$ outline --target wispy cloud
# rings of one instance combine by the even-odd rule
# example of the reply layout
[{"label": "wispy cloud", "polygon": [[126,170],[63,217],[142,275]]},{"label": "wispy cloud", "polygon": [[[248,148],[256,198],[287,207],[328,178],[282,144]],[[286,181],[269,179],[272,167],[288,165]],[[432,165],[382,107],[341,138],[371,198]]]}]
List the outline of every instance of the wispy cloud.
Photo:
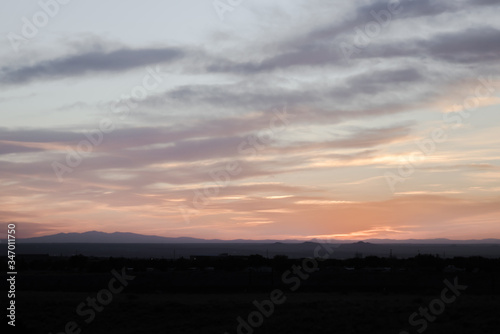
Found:
[{"label": "wispy cloud", "polygon": [[27,65],[10,68],[4,67],[0,70],[0,83],[7,84],[21,84],[30,82],[36,80],[49,80],[86,75],[90,73],[117,73],[144,66],[167,62],[172,62],[182,58],[186,55],[186,52],[179,48],[148,48],[138,49],[124,48],[111,51],[93,50],[88,52],[64,56],[49,60],[41,61],[32,65]]}]

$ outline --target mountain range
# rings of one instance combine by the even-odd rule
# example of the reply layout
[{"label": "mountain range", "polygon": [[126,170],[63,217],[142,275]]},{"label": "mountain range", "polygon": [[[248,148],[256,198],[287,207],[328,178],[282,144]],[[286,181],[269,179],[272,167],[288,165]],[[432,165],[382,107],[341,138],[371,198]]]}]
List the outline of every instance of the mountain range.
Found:
[{"label": "mountain range", "polygon": [[[153,235],[145,235],[127,232],[118,232],[110,233],[95,231],[90,231],[81,233],[60,233],[46,236],[18,239],[17,242],[24,243],[279,243],[301,243],[310,241],[315,242],[324,242],[325,240],[314,239],[306,241],[304,240],[261,240],[239,239],[230,240],[210,239],[204,239],[188,237],[165,237]],[[442,238],[437,239],[409,239],[405,240],[383,239],[369,239],[361,241],[357,240],[341,240],[329,239],[328,243],[361,243],[388,244],[500,244],[500,239],[462,240],[453,240]]]}]

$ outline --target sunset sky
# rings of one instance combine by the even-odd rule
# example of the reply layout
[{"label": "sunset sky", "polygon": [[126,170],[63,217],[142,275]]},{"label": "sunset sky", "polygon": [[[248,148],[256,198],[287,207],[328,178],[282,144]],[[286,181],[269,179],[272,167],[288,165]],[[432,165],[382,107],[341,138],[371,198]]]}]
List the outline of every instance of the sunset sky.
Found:
[{"label": "sunset sky", "polygon": [[226,239],[300,239],[435,238],[468,239],[500,238],[500,22],[498,18],[500,0],[388,1],[266,0],[98,1],[41,0],[3,2],[1,11],[0,70],[0,221],[6,234],[5,223],[16,222],[19,238],[67,232],[100,231]]}]

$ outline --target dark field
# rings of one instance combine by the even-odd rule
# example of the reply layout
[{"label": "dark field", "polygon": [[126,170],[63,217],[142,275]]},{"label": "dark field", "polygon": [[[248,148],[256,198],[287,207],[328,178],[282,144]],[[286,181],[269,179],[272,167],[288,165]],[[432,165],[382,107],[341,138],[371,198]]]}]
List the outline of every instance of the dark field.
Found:
[{"label": "dark field", "polygon": [[[265,293],[240,293],[199,294],[193,293],[124,293],[117,296],[109,306],[99,313],[91,324],[84,325],[82,333],[121,333],[125,334],[148,333],[236,333],[238,315],[246,319],[249,313],[257,309],[251,304],[255,300],[260,301],[270,296]],[[286,294],[287,302],[276,307],[275,312],[253,333],[397,333],[411,327],[408,323],[408,317],[420,307],[426,305],[440,293],[440,289],[433,294],[396,294],[347,292],[309,293],[298,292]],[[76,293],[27,291],[20,294],[18,298],[20,305],[19,316],[25,324],[29,324],[29,333],[57,333],[63,329],[67,321],[80,319],[75,313],[75,307],[89,296],[85,293]],[[464,294],[427,328],[426,333],[497,333],[500,326],[499,313],[499,296]]]},{"label": "dark field", "polygon": [[[478,257],[444,259],[434,255],[422,255],[407,259],[368,257],[361,257],[343,260],[335,259],[318,260],[292,259],[282,255],[268,259],[260,255],[199,257],[190,259],[150,259],[102,258],[82,256],[62,257],[34,256],[18,257],[19,272],[16,283],[16,329],[18,333],[204,333],[396,333],[403,331],[411,333],[497,333],[500,326],[499,313],[500,259],[489,259]],[[435,316],[429,313],[418,314],[422,308],[435,311]],[[95,304],[88,304],[88,298],[94,299]],[[411,325],[408,320],[416,312]]]}]

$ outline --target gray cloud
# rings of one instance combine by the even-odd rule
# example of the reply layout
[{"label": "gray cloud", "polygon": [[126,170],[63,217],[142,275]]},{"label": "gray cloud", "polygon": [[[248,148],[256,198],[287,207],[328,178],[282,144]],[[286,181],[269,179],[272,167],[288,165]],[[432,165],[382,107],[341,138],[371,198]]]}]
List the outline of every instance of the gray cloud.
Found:
[{"label": "gray cloud", "polygon": [[[205,160],[219,160],[223,161],[228,159],[245,161],[248,154],[239,150],[239,144],[248,143],[243,148],[250,148],[247,136],[231,136],[229,137],[211,137],[200,139],[191,139],[175,141],[166,147],[157,148],[153,147],[135,150],[127,149],[138,146],[132,137],[125,142],[126,146],[118,149],[112,145],[103,147],[99,156],[93,155],[85,157],[78,169],[78,173],[69,174],[68,177],[76,177],[80,175],[101,170],[119,169],[132,170],[146,167],[158,163],[175,163],[190,164]],[[278,147],[272,144],[265,146],[265,150],[259,151],[261,157],[288,154],[298,154],[305,157],[311,150],[326,149],[348,149],[359,148],[366,149],[393,142],[395,140],[406,137],[411,130],[411,126],[407,124],[383,128],[354,129],[351,135],[343,138],[310,143],[302,142],[282,144]],[[0,167],[4,175],[48,175],[53,174],[51,166],[52,160],[42,160],[44,161],[17,163],[4,161],[0,161]],[[300,165],[304,162],[304,158],[288,160],[282,158],[283,163],[275,163],[266,160],[255,163],[244,162],[246,171],[243,177],[259,176],[273,174],[280,170],[284,172],[292,165]],[[164,177],[177,185],[181,181],[186,183],[197,182],[208,174],[207,165],[193,175],[186,174],[185,166],[180,166],[171,170],[167,168],[165,173],[170,175]],[[160,135],[149,138],[149,143],[164,144],[165,140]],[[64,163],[66,154],[53,153],[53,159]],[[144,129],[138,128],[136,133],[145,133]],[[135,133],[130,129],[128,133]],[[158,129],[157,134],[162,132]]]},{"label": "gray cloud", "polygon": [[435,57],[449,62],[470,63],[474,63],[496,61],[500,58],[500,30],[489,27],[475,28],[453,33],[439,34],[433,40],[420,43],[423,50]]},{"label": "gray cloud", "polygon": [[23,153],[34,152],[43,151],[42,149],[11,144],[4,143],[0,143],[0,155],[3,155],[15,153]]},{"label": "gray cloud", "polygon": [[[376,20],[371,11],[378,13],[382,11],[388,12],[391,20],[396,20],[421,17],[426,16],[435,16],[443,13],[456,11],[465,8],[457,1],[422,0],[416,1],[411,0],[393,1],[381,0],[383,1],[376,1],[367,5],[356,8],[355,12],[347,16],[351,18],[339,23],[335,22],[327,26],[314,29],[307,34],[307,39],[311,39],[315,41],[331,41],[342,34],[354,32],[354,29],[359,26],[363,26],[369,22]],[[388,11],[388,3],[398,4],[396,12],[392,14]],[[385,20],[388,18],[382,18]]]},{"label": "gray cloud", "polygon": [[[428,39],[416,39],[403,42],[399,41],[388,43],[371,45],[358,54],[353,54],[353,59],[386,58],[412,58],[417,59],[426,58],[437,61],[453,63],[479,63],[496,61],[500,56],[500,31],[491,27],[479,27],[454,32],[437,34]],[[229,60],[225,61],[221,60],[207,67],[207,72],[229,72],[237,74],[251,74],[282,69],[299,66],[319,67],[328,66],[345,66],[346,61],[337,45],[319,45],[312,48],[286,52],[272,56],[258,63],[250,62],[239,63]]]},{"label": "gray cloud", "polygon": [[[271,152],[284,154],[308,152],[315,150],[336,149],[336,150],[361,148],[366,149],[371,148],[390,143],[408,136],[411,132],[413,123],[410,124],[396,125],[390,127],[380,128],[355,128],[350,130],[351,134],[343,138],[310,143],[300,142],[294,143],[284,147],[268,149]],[[330,154],[327,156],[337,158],[340,160],[345,160],[346,156],[342,155],[335,156]],[[357,154],[355,156],[349,155],[350,159],[361,157]],[[373,150],[365,150],[364,154],[373,153]]]},{"label": "gray cloud", "polygon": [[82,139],[80,134],[74,132],[53,130],[31,129],[13,129],[4,127],[0,129],[0,140],[23,142],[44,143],[67,142],[74,142],[78,141]]},{"label": "gray cloud", "polygon": [[433,60],[439,62],[444,62],[452,64],[460,63],[469,64],[490,62],[494,62],[498,60],[500,56],[500,30],[490,27],[485,26],[447,33],[439,33],[428,39],[419,39],[395,43],[391,43],[377,44],[363,50],[360,54],[355,56],[355,58],[412,58]]},{"label": "gray cloud", "polygon": [[[363,29],[366,24],[375,20],[373,12],[387,11],[388,1],[375,1],[364,6],[356,8],[354,12],[345,14],[346,19],[328,24],[319,27],[315,26],[286,40],[276,43],[275,47],[265,49],[267,53],[259,54],[259,61],[250,59],[241,60],[217,58],[212,59],[206,67],[207,72],[214,73],[255,74],[300,67],[322,68],[326,66],[345,67],[347,63],[344,55],[339,48],[342,42],[354,47],[355,28]],[[494,61],[498,58],[499,38],[500,34],[498,30],[489,26],[470,28],[460,30],[461,25],[451,18],[450,27],[456,27],[456,31],[444,33],[437,33],[426,39],[397,40],[390,42],[381,42],[376,39],[371,39],[368,47],[353,55],[354,59],[385,58],[408,58],[419,59],[424,58],[453,63],[470,63],[486,61]],[[483,0],[479,1],[447,1],[425,0],[419,1],[405,0],[401,2],[398,14],[391,14],[391,20],[403,25],[405,20],[414,19],[419,19],[427,26],[433,26],[427,21],[432,20],[438,24],[442,24],[437,17],[447,13],[465,13],[487,6],[499,5],[498,1]],[[383,31],[386,37],[391,35]],[[488,17],[485,21],[492,19]]]},{"label": "gray cloud", "polygon": [[105,52],[100,50],[95,50],[85,53],[77,54],[40,62],[33,65],[14,68],[3,67],[0,71],[0,82],[4,84],[19,84],[29,82],[35,80],[42,80],[77,76],[86,74],[90,72],[116,72],[123,71],[147,65],[174,61],[185,56],[186,52],[178,48],[153,48],[135,49],[123,48],[109,52]]},{"label": "gray cloud", "polygon": [[[316,27],[311,30],[282,43],[277,48],[280,53],[269,56],[260,62],[245,62],[239,63],[231,60],[215,59],[207,68],[207,72],[258,73],[297,66],[345,65],[345,60],[343,56],[337,49],[341,39],[353,34],[356,27],[362,26],[376,19],[371,12],[379,13],[383,11],[387,12],[389,1],[374,1],[367,5],[356,8],[355,12],[346,14],[347,19],[340,22],[334,22],[321,27]],[[453,12],[467,9],[456,1],[446,1],[424,0],[418,1],[404,0],[399,2],[398,14],[390,14],[390,20],[398,20],[428,16],[434,16],[448,12]]]},{"label": "gray cloud", "polygon": [[345,81],[345,85],[337,87],[332,91],[330,95],[338,99],[346,100],[354,97],[360,94],[364,94],[372,96],[388,91],[393,92],[405,87],[406,85],[411,84],[415,87],[416,84],[424,81],[423,69],[418,70],[409,66],[408,68],[401,68],[378,70],[373,70],[361,73],[348,78]]},{"label": "gray cloud", "polygon": [[500,5],[500,1],[498,0],[469,0],[469,4],[474,5],[491,6],[496,6]]},{"label": "gray cloud", "polygon": [[194,105],[196,107],[202,106],[221,107],[244,109],[259,110],[266,110],[273,106],[283,106],[284,102],[291,105],[310,102],[314,101],[318,99],[318,93],[312,90],[292,90],[266,84],[247,84],[235,83],[237,84],[219,85],[192,85],[179,87],[168,91],[162,95],[153,97],[148,99],[148,103],[158,104],[169,103],[180,103],[184,106]]}]

